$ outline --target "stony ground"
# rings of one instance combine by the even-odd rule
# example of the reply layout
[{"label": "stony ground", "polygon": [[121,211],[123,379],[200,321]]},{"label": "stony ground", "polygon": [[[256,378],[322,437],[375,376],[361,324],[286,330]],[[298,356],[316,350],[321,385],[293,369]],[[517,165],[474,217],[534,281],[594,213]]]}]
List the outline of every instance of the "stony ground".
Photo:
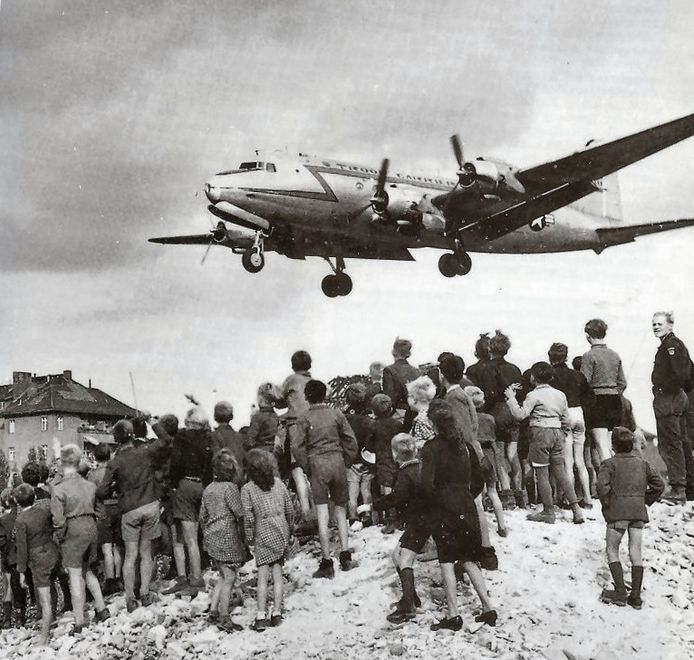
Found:
[{"label": "stony ground", "polygon": [[[206,593],[189,602],[169,595],[154,606],[126,614],[123,597],[116,597],[108,604],[113,618],[73,638],[66,634],[71,622],[67,616],[60,621],[48,650],[34,648],[35,629],[3,631],[0,637],[0,657],[42,660],[76,658],[142,660],[146,658],[309,658],[339,660],[346,658],[459,658],[466,657],[532,660],[536,658],[594,660],[685,660],[694,656],[694,503],[679,508],[660,503],[651,507],[651,522],[645,533],[644,609],[639,611],[600,604],[599,591],[610,583],[603,551],[604,522],[595,508],[584,526],[573,526],[567,514],[553,526],[528,523],[520,510],[509,513],[509,537],[493,539],[500,558],[500,571],[486,573],[490,591],[501,615],[496,629],[473,623],[478,601],[467,584],[460,585],[460,600],[465,626],[458,634],[429,632],[429,624],[442,615],[444,598],[436,562],[418,563],[415,570],[423,605],[415,621],[396,628],[384,621],[390,602],[396,598],[397,577],[387,556],[398,539],[372,527],[352,535],[359,566],[353,572],[338,573],[333,581],[310,579],[318,561],[307,547],[286,564],[287,592],[285,621],[282,626],[262,632],[223,633],[205,623]],[[243,577],[245,606],[236,610],[235,620],[247,627],[254,615],[253,563],[246,565]]]}]

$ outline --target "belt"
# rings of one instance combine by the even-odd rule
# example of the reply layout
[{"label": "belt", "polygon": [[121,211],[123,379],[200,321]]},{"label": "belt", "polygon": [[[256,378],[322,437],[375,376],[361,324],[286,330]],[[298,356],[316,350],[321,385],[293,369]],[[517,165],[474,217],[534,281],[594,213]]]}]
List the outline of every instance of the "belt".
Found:
[{"label": "belt", "polygon": [[680,393],[685,391],[681,388],[676,390],[672,388],[665,389],[660,387],[654,387],[652,391],[654,395],[675,395]]},{"label": "belt", "polygon": [[185,476],[184,479],[199,483],[201,483],[202,479],[199,477],[189,476]]},{"label": "belt", "polygon": [[71,520],[83,517],[90,517],[94,518],[95,517],[95,513],[83,513],[85,514],[80,514],[73,516],[69,516],[65,519],[70,520]]}]

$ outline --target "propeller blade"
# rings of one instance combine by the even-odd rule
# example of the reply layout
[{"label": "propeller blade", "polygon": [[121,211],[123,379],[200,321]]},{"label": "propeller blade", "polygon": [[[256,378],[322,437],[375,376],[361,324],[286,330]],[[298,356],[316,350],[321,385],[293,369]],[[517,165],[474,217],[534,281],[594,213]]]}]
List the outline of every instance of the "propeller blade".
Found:
[{"label": "propeller blade", "polygon": [[203,266],[206,260],[211,248],[213,244],[213,241],[210,241],[206,249],[201,261],[200,265]]},{"label": "propeller blade", "polygon": [[465,161],[464,160],[463,147],[460,138],[458,134],[455,134],[450,137],[450,141],[452,146],[457,163],[459,168],[463,167]]},{"label": "propeller blade", "polygon": [[382,194],[385,188],[389,165],[389,159],[383,159],[381,167],[379,171],[376,190],[376,195]]}]

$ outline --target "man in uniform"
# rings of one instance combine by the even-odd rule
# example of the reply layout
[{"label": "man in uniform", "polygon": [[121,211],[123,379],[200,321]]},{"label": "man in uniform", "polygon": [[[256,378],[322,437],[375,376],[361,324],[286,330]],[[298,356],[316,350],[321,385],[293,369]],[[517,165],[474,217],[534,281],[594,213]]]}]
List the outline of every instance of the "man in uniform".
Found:
[{"label": "man in uniform", "polygon": [[658,449],[667,467],[669,488],[662,498],[681,503],[688,499],[694,499],[694,458],[687,439],[685,415],[688,407],[688,398],[684,391],[690,389],[692,374],[689,353],[683,342],[673,334],[674,316],[671,312],[655,312],[652,321],[653,334],[662,341],[656,353],[652,375],[654,400],[653,404],[657,427]]}]

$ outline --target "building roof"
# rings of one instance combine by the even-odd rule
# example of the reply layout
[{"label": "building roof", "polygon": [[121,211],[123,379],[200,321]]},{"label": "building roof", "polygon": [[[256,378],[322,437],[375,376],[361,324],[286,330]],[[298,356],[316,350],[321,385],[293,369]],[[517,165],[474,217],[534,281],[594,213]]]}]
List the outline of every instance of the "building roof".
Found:
[{"label": "building roof", "polygon": [[50,413],[62,413],[120,418],[137,414],[136,410],[96,388],[87,387],[75,381],[66,374],[32,378],[32,386],[0,412],[0,417],[14,417]]},{"label": "building roof", "polygon": [[12,399],[12,390],[13,386],[10,384],[6,385],[0,385],[0,401],[6,401]]}]

